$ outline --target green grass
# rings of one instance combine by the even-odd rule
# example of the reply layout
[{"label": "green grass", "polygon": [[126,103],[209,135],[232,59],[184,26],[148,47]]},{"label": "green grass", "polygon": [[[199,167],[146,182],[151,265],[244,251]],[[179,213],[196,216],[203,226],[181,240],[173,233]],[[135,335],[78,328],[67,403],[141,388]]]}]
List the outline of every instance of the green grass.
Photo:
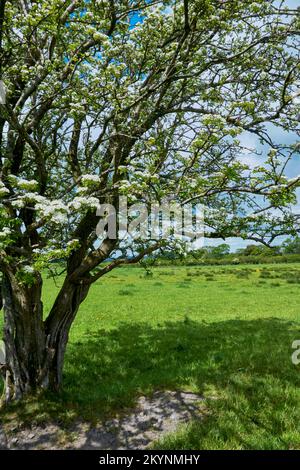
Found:
[{"label": "green grass", "polygon": [[[45,421],[55,418],[66,424],[79,417],[93,421],[126,411],[135,404],[136,398],[141,394],[150,394],[155,390],[190,390],[206,396],[206,418],[200,422],[192,422],[154,445],[158,448],[169,449],[277,449],[300,448],[300,366],[294,366],[291,361],[291,343],[300,337],[300,264],[263,266],[183,267],[153,268],[153,277],[145,278],[142,268],[120,268],[97,282],[92,288],[89,297],[82,306],[71,332],[64,373],[64,390],[58,398],[50,395],[29,400],[23,405],[13,405],[2,414],[2,419],[8,427],[17,419],[24,421]],[[52,280],[45,280],[44,293],[44,305],[47,312],[58,289]]]}]

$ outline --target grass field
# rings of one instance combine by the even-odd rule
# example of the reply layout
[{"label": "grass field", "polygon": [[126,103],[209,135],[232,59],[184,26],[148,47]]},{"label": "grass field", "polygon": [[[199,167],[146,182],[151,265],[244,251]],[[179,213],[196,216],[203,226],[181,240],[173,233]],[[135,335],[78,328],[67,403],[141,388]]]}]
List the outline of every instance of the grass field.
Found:
[{"label": "grass field", "polygon": [[[154,445],[158,448],[172,449],[300,449],[300,367],[291,363],[292,342],[300,337],[300,264],[288,265],[154,268],[152,276],[146,276],[143,268],[129,267],[116,270],[94,284],[88,298],[82,306],[71,332],[65,367],[64,390],[58,399],[49,395],[42,399],[28,401],[24,406],[11,406],[1,418],[7,423],[12,422],[17,412],[22,420],[46,420],[54,417],[67,424],[78,417],[94,421],[118,413],[126,412],[141,394],[150,394],[155,390],[188,390],[203,394],[206,398],[204,413],[206,417],[201,423],[193,422]],[[58,288],[49,278],[44,285],[44,305],[47,312]]]}]

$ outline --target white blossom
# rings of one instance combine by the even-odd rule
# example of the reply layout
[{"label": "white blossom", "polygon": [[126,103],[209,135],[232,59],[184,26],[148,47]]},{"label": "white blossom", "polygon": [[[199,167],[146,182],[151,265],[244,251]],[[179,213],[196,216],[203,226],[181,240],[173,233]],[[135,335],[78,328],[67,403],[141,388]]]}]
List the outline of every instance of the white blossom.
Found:
[{"label": "white blossom", "polygon": [[24,270],[22,271],[29,274],[33,274],[35,272],[33,267],[28,265],[24,265],[26,266],[23,266],[22,270]]},{"label": "white blossom", "polygon": [[4,227],[2,230],[1,232],[0,230],[0,238],[5,238],[9,236],[10,234],[11,236],[11,231],[8,227]]},{"label": "white blossom", "polygon": [[0,182],[0,197],[3,197],[7,195],[8,193],[9,195],[9,190],[6,188],[2,182]]},{"label": "white blossom", "polygon": [[82,197],[78,196],[80,197],[75,197],[71,203],[69,204],[69,208],[72,209],[78,210],[87,208],[92,209],[97,209],[99,206],[99,201],[97,198],[93,197]]},{"label": "white blossom", "polygon": [[100,180],[100,177],[98,175],[90,174],[86,174],[81,176],[83,177],[81,178],[83,182],[87,182],[91,181],[92,182],[97,182],[97,184]]}]

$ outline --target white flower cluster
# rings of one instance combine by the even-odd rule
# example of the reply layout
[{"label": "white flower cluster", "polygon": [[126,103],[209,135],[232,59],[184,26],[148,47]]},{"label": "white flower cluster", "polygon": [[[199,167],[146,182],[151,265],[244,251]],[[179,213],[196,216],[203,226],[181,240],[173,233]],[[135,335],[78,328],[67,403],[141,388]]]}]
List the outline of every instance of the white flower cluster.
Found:
[{"label": "white flower cluster", "polygon": [[137,180],[130,182],[127,180],[121,180],[119,184],[119,188],[122,194],[126,194],[127,195],[134,192],[138,193],[143,191],[147,189],[147,183],[145,182],[139,181]]},{"label": "white flower cluster", "polygon": [[198,184],[197,180],[195,179],[189,179],[189,183],[191,188],[193,189],[197,188]]},{"label": "white flower cluster", "polygon": [[[21,209],[29,205],[33,206],[40,218],[58,224],[62,224],[66,223],[68,214],[74,211],[90,209],[97,209],[99,205],[99,200],[95,197],[79,196],[74,198],[71,202],[67,203],[63,202],[63,200],[57,199],[52,200],[33,192],[28,192],[25,194],[21,194],[12,202],[12,206],[16,209]],[[94,183],[99,181],[99,177],[95,175],[88,175],[85,181],[93,182]]]},{"label": "white flower cluster", "polygon": [[82,187],[79,188],[79,193],[87,189],[85,188],[94,188],[98,186],[100,182],[100,178],[98,175],[92,174],[84,174],[86,175],[82,175],[81,180]]},{"label": "white flower cluster", "polygon": [[2,230],[1,232],[0,230],[0,239],[3,238],[1,239],[7,238],[10,234],[11,236],[11,231],[8,227],[4,227]]},{"label": "white flower cluster", "polygon": [[152,174],[148,171],[144,171],[138,170],[134,172],[131,182],[126,179],[120,180],[119,185],[119,189],[124,193],[128,193],[131,191],[142,191],[148,188],[149,182],[155,183],[159,183],[159,174],[155,173],[156,174]]},{"label": "white flower cluster", "polygon": [[106,43],[109,42],[109,39],[107,35],[99,31],[90,31],[93,32],[93,39],[98,42]]},{"label": "white flower cluster", "polygon": [[5,196],[10,193],[9,192],[9,191],[1,181],[0,182],[0,198]]},{"label": "white flower cluster", "polygon": [[82,197],[78,196],[80,197],[75,197],[71,203],[69,204],[69,208],[72,209],[79,210],[87,208],[91,208],[96,209],[99,207],[99,201],[97,198],[93,197]]},{"label": "white flower cluster", "polygon": [[258,219],[260,218],[260,214],[256,213],[251,213],[253,214],[248,215],[248,218],[254,220]]},{"label": "white flower cluster", "polygon": [[65,223],[68,212],[68,208],[62,201],[58,200],[50,200],[43,196],[39,195],[35,193],[28,193],[21,196],[11,204],[17,209],[20,209],[25,207],[28,203],[34,204],[34,206],[41,218],[50,219],[55,223]]},{"label": "white flower cluster", "polygon": [[55,240],[48,240],[48,244],[46,247],[40,248],[35,248],[32,250],[36,257],[44,257],[44,259],[53,259],[53,257],[58,257],[62,256],[66,254],[66,252],[70,252],[76,248],[79,244],[79,240],[77,239],[72,239],[66,243],[65,247],[59,248],[56,247],[57,241]]},{"label": "white flower cluster", "polygon": [[72,248],[76,247],[79,243],[79,239],[73,239],[67,242],[67,247]]},{"label": "white flower cluster", "polygon": [[23,266],[22,270],[23,272],[28,274],[32,274],[34,273],[34,269],[33,267],[29,265],[24,265],[26,266]]},{"label": "white flower cluster", "polygon": [[68,209],[61,201],[57,200],[53,200],[50,205],[47,205],[43,203],[41,204],[37,204],[36,208],[40,213],[43,218],[50,218],[52,222],[59,224],[64,224],[67,220]]},{"label": "white flower cluster", "polygon": [[27,180],[23,178],[18,177],[14,175],[10,175],[10,177],[9,177],[12,184],[17,188],[23,190],[29,191],[33,191],[37,189],[38,187],[38,182],[35,180]]},{"label": "white flower cluster", "polygon": [[99,183],[100,179],[98,175],[90,174],[86,174],[81,176],[83,177],[81,178],[83,183],[88,182],[94,182]]},{"label": "white flower cluster", "polygon": [[26,195],[21,195],[16,199],[12,202],[12,206],[17,209],[21,209],[25,207],[27,205],[25,204],[34,203],[32,204],[39,203],[43,203],[45,199],[43,196],[37,195],[39,194],[28,192],[30,193],[24,194]]}]

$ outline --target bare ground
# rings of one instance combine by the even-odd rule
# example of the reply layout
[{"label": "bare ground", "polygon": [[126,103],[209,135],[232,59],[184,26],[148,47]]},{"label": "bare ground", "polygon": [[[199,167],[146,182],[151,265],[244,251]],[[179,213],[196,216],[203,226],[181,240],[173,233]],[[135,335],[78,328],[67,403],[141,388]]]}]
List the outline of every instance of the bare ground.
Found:
[{"label": "bare ground", "polygon": [[0,425],[0,449],[88,449],[107,450],[118,449],[122,450],[129,449],[145,449],[165,434],[175,431],[180,424],[186,423],[194,419],[202,419],[204,415],[203,408],[203,397],[193,393],[165,391],[154,393],[151,398],[141,396],[138,400],[136,408],[124,416],[110,420],[93,427],[87,423],[79,421],[70,428],[67,433],[57,424],[41,425],[23,429],[16,428],[13,433],[6,435]]}]

